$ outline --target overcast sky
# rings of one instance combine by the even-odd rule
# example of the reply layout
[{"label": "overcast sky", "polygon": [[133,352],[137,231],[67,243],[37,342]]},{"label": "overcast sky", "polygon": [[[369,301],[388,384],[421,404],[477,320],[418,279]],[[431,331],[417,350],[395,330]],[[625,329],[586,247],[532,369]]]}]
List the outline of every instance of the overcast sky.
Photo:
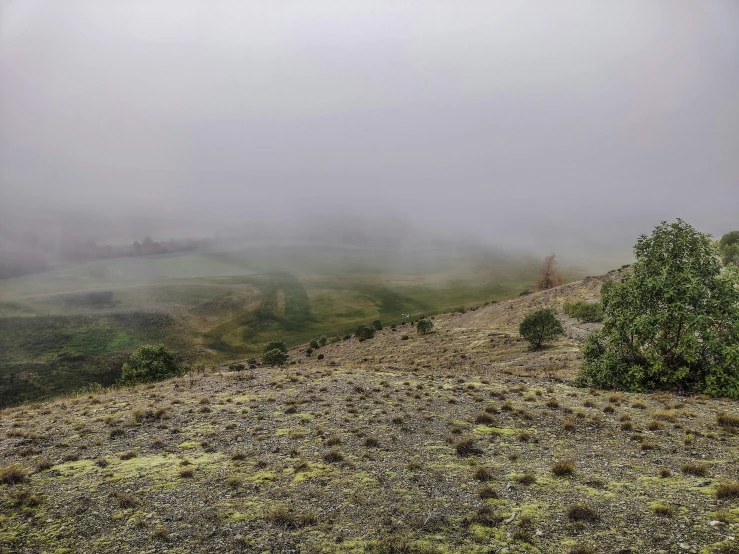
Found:
[{"label": "overcast sky", "polygon": [[718,234],[739,226],[739,3],[735,0],[602,0],[368,1],[0,0],[0,202],[7,209],[50,207],[112,217],[158,211],[193,222],[266,218],[279,222],[298,215],[362,213],[369,216],[393,214],[452,232],[462,231],[495,241],[575,246],[592,241],[628,242],[666,218],[682,217],[703,230]]}]

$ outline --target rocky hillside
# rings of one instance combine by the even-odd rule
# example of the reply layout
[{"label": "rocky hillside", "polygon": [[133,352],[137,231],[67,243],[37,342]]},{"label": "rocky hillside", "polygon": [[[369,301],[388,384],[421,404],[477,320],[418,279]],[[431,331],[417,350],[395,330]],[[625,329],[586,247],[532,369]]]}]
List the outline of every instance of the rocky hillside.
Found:
[{"label": "rocky hillside", "polygon": [[564,553],[739,553],[739,409],[736,402],[661,393],[646,395],[579,389],[570,385],[580,363],[580,345],[589,328],[561,314],[568,335],[544,349],[531,353],[516,331],[528,311],[568,300],[597,298],[602,279],[591,279],[471,311],[435,317],[434,333],[420,337],[409,324],[381,331],[374,340],[332,343],[307,358],[302,348],[291,352],[292,366],[231,372],[223,368],[151,385],[8,409],[0,413],[0,552],[187,552]]}]

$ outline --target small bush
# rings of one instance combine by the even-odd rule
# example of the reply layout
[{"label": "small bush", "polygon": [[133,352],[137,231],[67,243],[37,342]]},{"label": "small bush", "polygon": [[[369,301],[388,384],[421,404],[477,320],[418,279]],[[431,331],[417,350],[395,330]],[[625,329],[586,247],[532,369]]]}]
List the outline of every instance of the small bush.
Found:
[{"label": "small bush", "polygon": [[375,334],[375,328],[362,324],[356,328],[355,332],[355,336],[361,341],[362,341],[374,338]]},{"label": "small bush", "polygon": [[286,343],[282,341],[271,341],[265,346],[263,350],[263,354],[272,350],[277,349],[287,354],[288,350]]},{"label": "small bush", "polygon": [[653,512],[658,515],[665,517],[672,517],[674,514],[674,510],[672,507],[662,503],[653,503],[650,507]]},{"label": "small bush", "polygon": [[552,339],[564,333],[562,326],[556,316],[554,309],[547,308],[535,311],[526,316],[519,328],[520,335],[534,348],[540,348],[545,341]]},{"label": "small bush", "polygon": [[315,350],[319,349],[320,346],[317,340],[311,340],[309,344],[310,349]]},{"label": "small bush", "polygon": [[604,315],[603,308],[600,302],[589,302],[582,301],[573,303],[565,302],[563,306],[563,311],[569,316],[574,318],[583,323],[589,323],[602,322]]},{"label": "small bush", "polygon": [[517,482],[524,485],[530,485],[536,482],[536,476],[532,473],[525,473],[514,476],[514,480]]},{"label": "small bush", "polygon": [[162,380],[181,375],[186,370],[178,365],[174,355],[162,346],[144,345],[133,353],[123,367],[119,383],[123,386]]},{"label": "small bush", "polygon": [[432,321],[427,319],[420,319],[416,325],[417,329],[417,333],[420,335],[425,335],[429,334],[432,330],[434,325]]},{"label": "small bush", "polygon": [[288,359],[288,355],[280,349],[276,348],[263,353],[262,362],[266,365],[274,367],[275,366],[283,366],[287,363]]},{"label": "small bush", "polygon": [[372,327],[373,325],[374,329],[378,331],[383,329],[383,327],[381,321],[382,320],[377,319],[372,322]]}]

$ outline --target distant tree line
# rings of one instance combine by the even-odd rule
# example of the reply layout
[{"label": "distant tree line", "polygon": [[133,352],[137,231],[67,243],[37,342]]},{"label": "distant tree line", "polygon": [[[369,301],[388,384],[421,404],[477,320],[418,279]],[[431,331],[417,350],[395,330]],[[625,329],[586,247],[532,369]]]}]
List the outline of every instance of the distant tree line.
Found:
[{"label": "distant tree line", "polygon": [[155,241],[147,236],[141,241],[135,241],[129,245],[98,245],[95,240],[73,242],[63,245],[60,251],[60,256],[63,261],[89,261],[102,259],[156,255],[194,250],[205,245],[205,241],[192,239],[160,241]]}]

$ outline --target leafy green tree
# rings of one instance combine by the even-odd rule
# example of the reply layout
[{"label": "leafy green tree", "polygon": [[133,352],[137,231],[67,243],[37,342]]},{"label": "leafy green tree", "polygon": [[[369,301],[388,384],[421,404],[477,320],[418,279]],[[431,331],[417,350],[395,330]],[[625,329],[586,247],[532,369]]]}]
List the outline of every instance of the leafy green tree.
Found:
[{"label": "leafy green tree", "polygon": [[186,370],[178,365],[174,355],[162,346],[144,345],[134,352],[123,366],[121,376],[118,382],[123,385],[130,385],[161,380],[180,375]]},{"label": "leafy green tree", "polygon": [[418,335],[424,335],[429,334],[432,330],[434,325],[432,321],[424,318],[419,320],[416,325]]},{"label": "leafy green tree", "polygon": [[362,341],[374,338],[375,334],[375,328],[362,324],[360,324],[355,331],[355,336],[361,341]]},{"label": "leafy green tree", "polygon": [[286,364],[288,360],[288,356],[286,352],[279,348],[274,348],[274,349],[267,351],[263,353],[262,360],[263,364],[270,366],[282,366]]},{"label": "leafy green tree", "polygon": [[527,315],[524,319],[519,328],[520,335],[531,344],[532,348],[540,348],[546,340],[552,339],[564,333],[561,323],[557,319],[555,310],[551,308],[547,308],[538,310]]},{"label": "leafy green tree", "polygon": [[288,349],[285,342],[279,341],[272,341],[265,346],[263,350],[263,354],[272,350],[277,349],[284,353],[288,353]]},{"label": "leafy green tree", "polygon": [[733,231],[728,233],[727,233],[720,239],[718,248],[723,264],[726,266],[732,265],[739,266],[739,231]]},{"label": "leafy green tree", "polygon": [[716,255],[717,251],[709,236],[699,232],[679,218],[675,223],[662,222],[649,237],[641,235],[634,250],[637,259],[630,272],[625,272],[620,283],[613,283],[600,290],[605,313],[603,330],[590,335],[583,349],[584,362],[580,378],[582,384],[636,391],[643,391],[662,387],[703,392],[709,395],[739,398],[739,279],[735,270],[723,270]]}]

